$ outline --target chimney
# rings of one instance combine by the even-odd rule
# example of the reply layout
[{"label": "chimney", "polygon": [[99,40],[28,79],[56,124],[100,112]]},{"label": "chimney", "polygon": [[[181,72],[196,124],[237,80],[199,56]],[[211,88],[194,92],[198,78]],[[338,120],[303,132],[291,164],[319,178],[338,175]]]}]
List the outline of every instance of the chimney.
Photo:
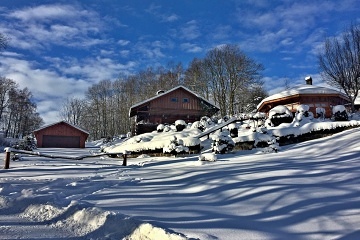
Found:
[{"label": "chimney", "polygon": [[312,85],[312,80],[311,76],[307,76],[305,79],[307,85]]}]

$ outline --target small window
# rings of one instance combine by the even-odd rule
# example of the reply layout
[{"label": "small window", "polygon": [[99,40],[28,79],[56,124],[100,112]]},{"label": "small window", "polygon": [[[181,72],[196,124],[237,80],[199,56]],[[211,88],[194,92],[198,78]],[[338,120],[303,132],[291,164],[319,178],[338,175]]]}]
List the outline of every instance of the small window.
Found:
[{"label": "small window", "polygon": [[183,98],[183,103],[189,103],[189,99],[187,98]]},{"label": "small window", "polygon": [[178,98],[177,97],[173,97],[172,99],[171,97],[171,102],[178,102]]}]

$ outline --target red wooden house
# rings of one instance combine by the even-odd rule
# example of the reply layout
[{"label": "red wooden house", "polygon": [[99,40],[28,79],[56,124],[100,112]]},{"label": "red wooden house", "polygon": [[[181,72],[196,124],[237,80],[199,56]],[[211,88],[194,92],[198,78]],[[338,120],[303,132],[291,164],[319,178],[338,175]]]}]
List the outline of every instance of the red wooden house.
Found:
[{"label": "red wooden house", "polygon": [[274,107],[279,105],[283,105],[287,107],[290,111],[294,113],[297,111],[297,107],[301,104],[308,105],[310,109],[309,109],[316,117],[316,108],[321,108],[325,109],[325,117],[330,118],[332,114],[332,107],[338,105],[346,105],[350,103],[349,98],[343,93],[331,88],[316,86],[312,85],[312,80],[309,76],[306,79],[306,84],[302,85],[298,85],[292,88],[270,96],[264,99],[258,104],[257,109],[258,112],[263,112],[267,113]]},{"label": "red wooden house", "polygon": [[81,128],[65,121],[61,121],[56,123],[44,126],[38,129],[34,130],[34,134],[36,138],[37,142],[37,147],[48,148],[46,147],[61,148],[85,148],[85,142],[90,133]]},{"label": "red wooden house", "polygon": [[188,123],[194,122],[200,120],[201,117],[206,116],[211,116],[217,112],[219,108],[194,92],[183,86],[179,86],[167,91],[159,91],[156,96],[134,105],[130,108],[129,117],[135,117],[135,133],[138,134],[155,130],[158,124],[171,124],[178,120],[183,120]]}]

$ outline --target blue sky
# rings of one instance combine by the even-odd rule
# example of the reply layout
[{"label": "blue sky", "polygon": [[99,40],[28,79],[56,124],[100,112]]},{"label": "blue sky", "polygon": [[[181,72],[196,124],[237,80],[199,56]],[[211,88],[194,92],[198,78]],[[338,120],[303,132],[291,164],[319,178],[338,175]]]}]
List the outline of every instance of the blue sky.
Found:
[{"label": "blue sky", "polygon": [[38,110],[47,124],[59,120],[58,111],[61,104],[67,97],[82,97],[89,86],[105,79],[114,79],[123,74],[130,74],[149,67],[164,66],[171,61],[175,63],[182,62],[185,68],[194,57],[203,58],[208,51],[222,44],[237,44],[248,55],[264,65],[263,79],[270,94],[284,89],[285,78],[292,85],[303,83],[306,76],[311,75],[315,84],[321,84],[316,55],[326,37],[336,37],[352,23],[360,23],[360,4],[358,0],[327,1],[323,0],[304,0],[300,1],[282,0],[177,0],[157,0],[153,1],[141,0],[105,0],[101,1],[89,0],[78,1],[24,0],[0,0],[0,32],[10,37],[10,47],[0,54],[0,75],[14,80],[22,87],[28,87],[32,92],[38,106]]}]

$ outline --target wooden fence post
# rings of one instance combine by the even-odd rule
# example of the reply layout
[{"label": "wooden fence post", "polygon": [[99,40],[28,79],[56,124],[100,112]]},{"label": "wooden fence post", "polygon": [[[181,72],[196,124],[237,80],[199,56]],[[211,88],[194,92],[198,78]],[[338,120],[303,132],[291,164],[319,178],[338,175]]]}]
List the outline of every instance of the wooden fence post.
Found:
[{"label": "wooden fence post", "polygon": [[9,169],[10,165],[10,158],[11,152],[10,148],[5,148],[6,153],[5,158],[5,164],[4,169]]},{"label": "wooden fence post", "polygon": [[122,155],[123,159],[123,164],[121,165],[126,166],[127,166],[127,154],[126,153]]}]

